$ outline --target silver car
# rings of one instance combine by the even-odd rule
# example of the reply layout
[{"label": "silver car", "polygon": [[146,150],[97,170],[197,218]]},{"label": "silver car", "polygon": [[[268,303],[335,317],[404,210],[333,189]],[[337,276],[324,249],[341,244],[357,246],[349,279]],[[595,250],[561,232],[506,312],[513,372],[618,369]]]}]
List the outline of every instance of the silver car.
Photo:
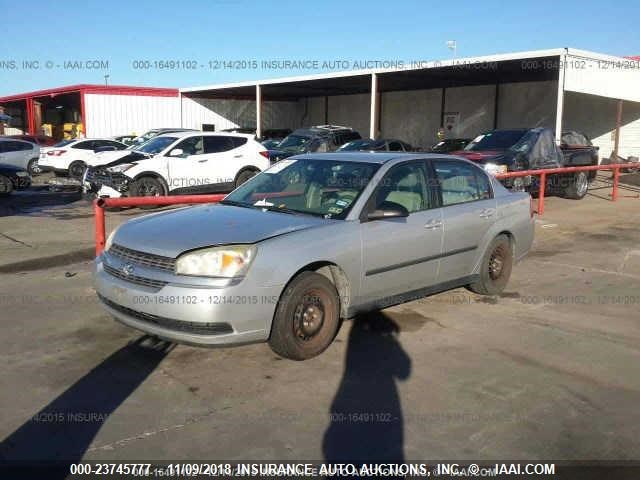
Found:
[{"label": "silver car", "polygon": [[8,137],[0,137],[0,164],[9,165],[26,170],[31,174],[37,173],[38,159],[40,155],[40,147],[33,143]]},{"label": "silver car", "polygon": [[104,253],[96,259],[95,282],[99,297],[108,312],[125,324],[149,334],[182,343],[213,346],[267,341],[275,352],[287,358],[299,360],[315,357],[329,346],[338,331],[340,319],[463,286],[481,294],[495,295],[504,289],[514,264],[528,252],[533,240],[534,223],[529,194],[508,192],[500,183],[476,165],[461,158],[432,154],[364,153],[306,154],[283,160],[239,187],[220,203],[146,215],[127,222],[110,235]]}]

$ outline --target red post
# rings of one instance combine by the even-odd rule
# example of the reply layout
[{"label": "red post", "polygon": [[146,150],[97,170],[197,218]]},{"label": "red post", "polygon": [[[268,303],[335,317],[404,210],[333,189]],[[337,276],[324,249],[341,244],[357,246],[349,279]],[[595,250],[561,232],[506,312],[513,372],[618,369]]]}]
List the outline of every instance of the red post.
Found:
[{"label": "red post", "polygon": [[538,216],[542,216],[544,212],[544,199],[546,184],[546,174],[544,171],[540,176],[539,196],[538,199]]},{"label": "red post", "polygon": [[104,248],[106,239],[105,236],[105,214],[104,209],[99,201],[100,200],[94,200],[93,204],[94,208],[95,226],[95,247],[96,257],[100,255]]},{"label": "red post", "polygon": [[620,164],[615,164],[614,166],[613,164],[614,171],[613,180],[612,195],[611,193],[612,199],[612,201],[616,201],[618,197],[618,189],[620,170]]}]

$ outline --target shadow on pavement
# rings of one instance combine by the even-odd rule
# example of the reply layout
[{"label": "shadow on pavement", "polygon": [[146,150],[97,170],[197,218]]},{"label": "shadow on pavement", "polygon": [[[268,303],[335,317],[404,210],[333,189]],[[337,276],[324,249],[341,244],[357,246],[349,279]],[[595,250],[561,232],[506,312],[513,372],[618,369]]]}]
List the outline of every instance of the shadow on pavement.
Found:
[{"label": "shadow on pavement", "polygon": [[[77,462],[81,460],[85,452],[104,423],[108,418],[145,380],[174,347],[171,343],[146,336],[142,336],[115,352],[42,409],[10,435],[0,445],[0,462],[5,468],[20,464],[32,464],[36,462]],[[52,471],[42,471],[47,479],[64,478],[67,472],[59,472],[59,477]]]},{"label": "shadow on pavement", "polygon": [[349,335],[345,368],[342,380],[330,409],[330,425],[324,435],[323,452],[327,463],[362,463],[366,462],[383,463],[404,463],[404,444],[403,417],[396,381],[408,379],[411,371],[411,361],[397,339],[399,328],[395,322],[382,312],[376,312],[355,319]]}]

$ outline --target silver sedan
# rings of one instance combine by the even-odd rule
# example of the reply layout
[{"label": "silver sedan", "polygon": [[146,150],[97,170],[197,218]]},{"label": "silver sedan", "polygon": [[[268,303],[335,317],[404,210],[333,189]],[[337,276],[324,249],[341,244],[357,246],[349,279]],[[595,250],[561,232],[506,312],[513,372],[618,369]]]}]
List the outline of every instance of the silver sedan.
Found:
[{"label": "silver sedan", "polygon": [[325,351],[337,333],[341,319],[462,286],[481,294],[494,295],[505,289],[513,264],[527,254],[533,241],[534,221],[528,193],[511,193],[485,171],[465,159],[435,154],[357,153],[299,155],[281,161],[232,192],[220,203],[151,214],[126,222],[110,235],[104,253],[96,259],[95,284],[101,303],[118,321],[147,333],[181,343],[214,346],[268,341],[273,350],[284,357],[303,361]]}]

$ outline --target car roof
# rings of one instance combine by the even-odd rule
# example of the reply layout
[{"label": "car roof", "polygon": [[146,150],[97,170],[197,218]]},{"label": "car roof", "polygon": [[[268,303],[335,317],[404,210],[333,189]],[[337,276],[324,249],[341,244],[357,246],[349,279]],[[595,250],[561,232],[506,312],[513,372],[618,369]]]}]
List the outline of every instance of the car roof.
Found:
[{"label": "car roof", "polygon": [[189,130],[187,131],[181,131],[171,132],[159,135],[156,137],[165,137],[184,138],[194,136],[229,136],[243,138],[252,139],[256,136],[252,134],[247,134],[231,132],[204,132],[196,130]]},{"label": "car roof", "polygon": [[[290,159],[307,159],[337,161],[348,161],[369,163],[382,164],[395,160],[418,160],[438,158],[442,158],[446,154],[428,153],[414,153],[392,152],[373,152],[351,151],[348,152],[316,153],[297,155],[287,158]],[[466,161],[466,159],[455,156],[447,156],[460,160]]]}]

